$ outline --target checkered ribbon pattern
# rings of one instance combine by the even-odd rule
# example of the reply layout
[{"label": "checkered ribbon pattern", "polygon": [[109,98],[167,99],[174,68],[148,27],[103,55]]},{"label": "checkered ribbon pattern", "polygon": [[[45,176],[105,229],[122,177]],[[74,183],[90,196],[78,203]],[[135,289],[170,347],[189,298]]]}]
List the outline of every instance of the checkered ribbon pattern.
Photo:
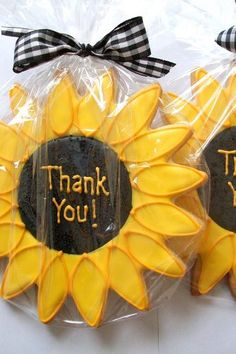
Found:
[{"label": "checkered ribbon pattern", "polygon": [[234,53],[236,53],[236,26],[232,26],[232,27],[219,33],[218,37],[217,35],[216,43],[220,45],[222,47]]},{"label": "checkered ribbon pattern", "polygon": [[75,38],[67,34],[61,33],[48,29],[44,29],[32,30],[27,28],[11,27],[2,27],[2,35],[14,37],[18,37],[15,47],[13,72],[18,73],[34,67],[42,63],[47,62],[59,56],[66,54],[78,55],[82,57],[91,56],[113,61],[138,74],[158,78],[166,75],[175,64],[165,60],[150,57],[151,52],[147,35],[144,25],[142,17],[135,17],[120,24],[94,45],[78,43]]}]

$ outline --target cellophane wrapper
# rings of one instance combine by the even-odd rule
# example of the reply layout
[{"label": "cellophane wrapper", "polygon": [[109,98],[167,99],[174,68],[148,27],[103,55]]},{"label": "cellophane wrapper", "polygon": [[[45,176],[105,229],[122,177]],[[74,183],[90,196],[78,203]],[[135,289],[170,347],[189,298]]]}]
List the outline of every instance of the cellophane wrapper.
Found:
[{"label": "cellophane wrapper", "polygon": [[[207,6],[201,7],[201,3],[195,5],[203,10],[196,21],[190,16],[187,9],[194,3],[187,2],[186,9],[182,8],[172,19],[176,26],[175,31],[179,47],[185,48],[193,59],[178,66],[178,74],[174,73],[171,80],[165,85],[165,92],[163,98],[164,115],[168,123],[189,122],[193,128],[195,137],[199,142],[199,146],[193,147],[195,143],[189,143],[201,161],[206,160],[210,177],[208,182],[209,188],[209,197],[207,209],[207,223],[193,268],[186,279],[185,284],[191,288],[192,295],[197,296],[201,295],[214,302],[219,300],[218,304],[224,304],[235,297],[235,211],[235,174],[234,170],[235,132],[235,54],[220,47],[215,41],[220,32],[228,29],[233,25],[236,11],[235,2],[227,2],[227,12],[222,1],[218,1],[216,8],[210,1],[208,15],[206,10]],[[194,205],[188,206],[194,210],[197,205],[202,205],[201,196],[197,194]],[[188,151],[183,149],[177,157],[181,160]]]},{"label": "cellophane wrapper", "polygon": [[[197,134],[192,120],[180,112],[176,112],[176,100],[172,100],[168,91],[176,89],[174,78],[157,80],[132,73],[115,63],[90,57],[82,58],[75,55],[63,55],[54,60],[14,77],[6,83],[2,83],[1,97],[0,152],[0,215],[0,254],[3,258],[1,296],[43,322],[57,325],[94,326],[138,315],[146,310],[158,308],[164,301],[172,296],[181,280],[194,263],[206,224],[209,198],[208,170],[202,152],[204,141]],[[13,9],[3,6],[4,25],[14,25],[33,28],[49,28],[73,35],[81,41],[96,42],[100,22],[104,20],[103,35],[116,25],[106,13],[115,3],[84,1],[81,7],[72,1],[69,8],[63,3],[46,2],[39,4],[41,9],[47,9],[45,16],[40,19],[36,13],[37,8],[27,3],[15,4]],[[163,2],[163,15],[165,19],[171,2]],[[82,15],[89,12],[91,16],[89,23]],[[158,26],[152,37],[157,38],[159,31]],[[177,121],[172,124],[171,118],[178,115]],[[162,32],[165,27],[164,20],[161,24]],[[76,15],[80,21],[76,25]]]}]

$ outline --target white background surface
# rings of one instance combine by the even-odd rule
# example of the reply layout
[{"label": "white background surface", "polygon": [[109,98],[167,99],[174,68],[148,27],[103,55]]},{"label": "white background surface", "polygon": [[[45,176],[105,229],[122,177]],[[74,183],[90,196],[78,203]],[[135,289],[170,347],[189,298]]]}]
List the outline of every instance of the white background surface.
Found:
[{"label": "white background surface", "polygon": [[[102,353],[147,354],[236,354],[236,304],[232,299],[224,283],[216,289],[212,296],[196,298],[189,295],[187,280],[185,280],[174,297],[157,312],[153,311],[141,317],[108,325],[98,329],[57,328],[42,325],[8,303],[0,300],[0,354],[41,354],[46,352],[52,354],[98,354]],[[83,42],[87,41],[93,43],[123,20],[141,14],[145,21],[154,55],[174,61],[178,64],[169,76],[162,81],[163,85],[204,61],[213,58],[231,56],[227,52],[215,45],[214,40],[218,32],[236,23],[236,6],[233,0],[188,0],[171,0],[125,1],[85,0],[75,1],[51,0],[34,1],[26,0],[10,1],[0,0],[0,24],[33,27],[46,27],[66,32],[75,36]],[[16,80],[16,75],[11,72],[14,40],[0,37],[0,85],[2,89],[8,80]],[[77,2],[76,10],[71,6]],[[56,9],[53,4],[61,7]]]},{"label": "white background surface", "polygon": [[94,329],[58,328],[46,326],[35,321],[19,310],[6,302],[0,301],[0,354],[40,354],[44,353],[57,354],[183,354],[235,354],[236,340],[235,331],[236,305],[227,294],[226,288],[217,291],[217,298],[207,297],[196,298],[190,296],[186,286],[182,286],[173,298],[161,310],[148,313],[139,318],[132,319]]}]

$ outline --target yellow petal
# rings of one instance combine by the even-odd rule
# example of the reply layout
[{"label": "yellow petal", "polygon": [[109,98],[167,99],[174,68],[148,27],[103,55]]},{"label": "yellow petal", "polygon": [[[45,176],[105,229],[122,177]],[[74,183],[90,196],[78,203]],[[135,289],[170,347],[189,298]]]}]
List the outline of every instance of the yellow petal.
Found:
[{"label": "yellow petal", "polygon": [[[148,195],[134,188],[132,190],[132,202],[133,208],[137,208],[137,207],[152,203],[156,203],[157,202],[157,198],[156,196]],[[131,213],[130,215],[132,215],[132,210]],[[143,233],[142,231],[141,233]]]},{"label": "yellow petal", "polygon": [[116,247],[112,247],[110,256],[109,269],[110,273],[109,275],[110,283],[110,287],[118,293],[122,297],[128,302],[140,310],[144,310],[148,308],[148,301],[146,289],[142,276],[132,260],[131,261],[130,256],[123,251]]},{"label": "yellow petal", "polygon": [[232,294],[236,299],[236,259],[235,255],[236,245],[236,238],[234,234],[234,238],[233,236],[232,240],[234,248],[234,256],[232,268],[229,273],[228,276],[228,280],[229,286]]},{"label": "yellow petal", "polygon": [[236,245],[236,237],[234,236],[236,236],[234,233],[232,238],[234,253],[233,266],[232,264],[231,274],[232,272],[235,278],[236,276],[236,259],[235,255]]},{"label": "yellow petal", "polygon": [[204,206],[201,201],[199,195],[198,191],[194,190],[195,191],[192,191],[186,195],[182,195],[176,199],[176,204],[181,207],[182,207],[186,210],[187,210],[194,215],[200,219],[206,219],[206,211],[204,208]]},{"label": "yellow petal", "polygon": [[22,238],[20,242],[17,246],[17,250],[20,249],[27,247],[34,246],[38,246],[39,244],[38,240],[28,231],[26,230],[23,237]]},{"label": "yellow petal", "polygon": [[9,92],[10,104],[11,109],[14,116],[18,115],[23,108],[26,104],[28,98],[28,94],[26,90],[20,85],[19,84],[15,84],[10,90]]},{"label": "yellow petal", "polygon": [[80,102],[79,107],[78,116],[75,123],[79,128],[84,136],[92,136],[97,130],[101,125],[108,112],[113,99],[114,91],[112,75],[110,72],[108,72],[96,81],[95,85],[92,89],[88,87],[89,93],[84,96]]},{"label": "yellow petal", "polygon": [[45,323],[49,322],[57,313],[60,309],[64,302],[68,292],[68,276],[66,267],[61,256],[61,252],[57,252],[59,253],[53,258],[44,271],[40,280],[38,294],[38,311],[40,320]]},{"label": "yellow petal", "polygon": [[233,101],[232,103],[234,107],[234,111],[236,108],[234,104],[236,99],[235,100],[236,88],[236,75],[234,74],[230,76],[227,82],[227,84],[226,91],[229,98],[229,99]]},{"label": "yellow petal", "polygon": [[196,135],[194,135],[176,152],[174,154],[172,158],[173,162],[179,163],[182,164],[189,164],[189,160],[190,160],[192,156],[198,156],[198,160],[199,158],[199,152],[201,148],[201,144]]},{"label": "yellow petal", "polygon": [[77,112],[76,99],[74,98],[76,95],[76,90],[72,81],[70,77],[67,75],[59,79],[59,81],[53,89],[48,98],[46,105],[46,114],[50,123],[50,125],[54,133],[59,136],[66,134],[69,130],[72,125],[75,116]]},{"label": "yellow petal", "polygon": [[199,127],[200,129],[202,122],[206,119],[203,119],[201,111],[194,105],[190,102],[171,92],[166,92],[168,93],[163,94],[162,98],[164,103],[164,114],[165,112],[164,118],[171,124],[173,124],[179,122],[187,121],[190,123],[194,124],[195,130],[197,131]]},{"label": "yellow petal", "polygon": [[[164,116],[167,121],[172,124],[179,122],[183,122],[186,121],[190,123],[196,134],[197,138],[204,141],[209,137],[212,130],[216,128],[216,123],[214,119],[205,115],[202,110],[190,102],[187,101],[182,98],[171,92],[169,92],[164,95],[164,102],[166,102],[163,109],[164,109],[165,114]],[[194,147],[194,142],[190,145]]]},{"label": "yellow petal", "polygon": [[127,234],[127,238],[128,246],[130,252],[136,260],[148,269],[152,270],[161,274],[173,277],[182,277],[185,273],[185,266],[181,260],[179,259],[165,246],[163,242],[158,242],[151,238],[145,235],[132,232]]},{"label": "yellow petal", "polygon": [[11,254],[11,253],[17,246],[20,242],[23,237],[24,232],[25,230],[23,226],[14,224],[12,225],[8,223],[1,223],[0,226],[0,255],[1,257],[7,255]]},{"label": "yellow petal", "polygon": [[7,169],[6,170],[5,166],[0,166],[0,194],[4,194],[12,191],[16,186],[16,180],[15,182],[11,172]]},{"label": "yellow petal", "polygon": [[24,223],[23,223],[19,212],[17,208],[11,208],[11,210],[6,214],[2,216],[0,221],[0,225],[7,224],[11,226],[12,227],[11,230],[13,230],[13,226],[15,225],[18,226],[25,227]]},{"label": "yellow petal", "polygon": [[148,126],[152,120],[157,110],[159,97],[161,92],[161,89],[159,85],[153,85],[141,90],[130,98],[125,106],[112,121],[111,127],[108,132],[108,136],[107,138],[110,144],[117,144],[122,143],[126,141],[137,134],[145,125]]},{"label": "yellow petal", "polygon": [[196,98],[197,102],[204,114],[211,118],[216,123],[222,120],[222,121],[228,118],[230,112],[230,108],[228,107],[228,103],[226,94],[224,89],[220,85],[217,80],[210,76],[208,72],[201,68],[192,73],[192,83],[193,89],[196,94]]},{"label": "yellow petal", "polygon": [[230,105],[234,114],[232,114],[230,118],[230,122],[228,121],[226,122],[233,124],[231,125],[236,125],[236,75],[234,74],[230,76],[227,83],[226,92],[229,102]]},{"label": "yellow petal", "polygon": [[206,223],[206,227],[203,234],[203,240],[201,243],[199,251],[202,254],[207,253],[222,239],[223,239],[228,236],[232,236],[235,234],[232,232],[230,232],[217,224],[210,218],[209,218]]},{"label": "yellow petal", "polygon": [[12,208],[14,207],[17,206],[17,193],[16,188],[15,190],[4,194],[0,196],[0,198],[12,206],[10,207]]},{"label": "yellow petal", "polygon": [[[109,257],[109,247],[104,246],[106,247],[101,247],[94,252],[92,252],[89,254],[89,258],[100,271],[106,276],[107,276],[108,263]],[[113,242],[114,238],[113,240],[110,242]]]},{"label": "yellow petal", "polygon": [[228,90],[229,95],[233,98],[235,93],[236,93],[236,78],[235,69],[234,71],[229,77],[227,83],[227,88],[229,91]]},{"label": "yellow petal", "polygon": [[41,270],[43,254],[42,248],[41,244],[36,246],[26,247],[21,249],[16,253],[11,258],[3,278],[2,285],[1,295],[6,299],[14,297],[23,292],[34,283],[36,282]]},{"label": "yellow petal", "polygon": [[5,215],[9,212],[12,206],[12,204],[8,201],[4,199],[0,198],[0,218]]},{"label": "yellow petal", "polygon": [[26,149],[23,141],[19,134],[12,128],[8,126],[1,122],[0,125],[0,158],[12,162],[18,161],[23,159],[26,152]]},{"label": "yellow petal", "polygon": [[[163,237],[162,236],[147,229],[141,225],[135,220],[134,219],[131,214],[130,214],[126,222],[122,228],[121,232],[125,235],[126,235],[129,233],[134,233],[143,234],[147,235],[155,240],[158,240]],[[119,245],[119,237],[118,237],[115,239],[113,239],[113,243],[117,240],[117,245]]]},{"label": "yellow petal", "polygon": [[147,194],[159,196],[171,196],[183,193],[192,189],[196,188],[203,183],[206,178],[206,174],[197,170],[196,169],[179,165],[169,164],[157,164],[147,168],[145,168],[140,171],[134,176],[132,185],[141,191]]},{"label": "yellow petal", "polygon": [[133,216],[140,224],[154,232],[160,233],[164,235],[173,236],[188,236],[196,234],[200,230],[200,226],[194,218],[188,213],[182,209],[173,204],[169,203],[161,203],[157,202],[155,203],[151,203],[141,206],[140,206],[133,210]]},{"label": "yellow petal", "polygon": [[100,322],[107,296],[108,283],[106,278],[94,263],[87,257],[82,259],[76,268],[72,277],[72,281],[71,288],[73,298],[80,313],[87,323],[91,326],[98,326]]},{"label": "yellow petal", "polygon": [[19,129],[28,137],[39,143],[43,142],[45,137],[45,124],[44,120],[38,118],[37,106],[35,100],[31,98],[28,92],[20,85],[16,83],[9,92],[10,102],[11,108],[13,113],[16,118],[16,122]]},{"label": "yellow petal", "polygon": [[35,141],[37,143],[43,143],[45,140],[45,138],[46,124],[44,119],[40,119],[36,120],[36,117],[34,118],[31,117],[23,122],[23,123],[19,125],[19,129],[28,137]]},{"label": "yellow petal", "polygon": [[101,126],[94,132],[93,137],[94,138],[104,143],[108,143],[109,138],[108,136],[108,132],[112,123],[113,117],[109,116],[107,116],[103,121]]},{"label": "yellow petal", "polygon": [[199,293],[204,294],[210,291],[230,270],[232,266],[234,254],[232,236],[221,239],[208,253],[203,254],[201,257],[201,272],[198,284]]},{"label": "yellow petal", "polygon": [[156,129],[151,131],[136,138],[132,142],[128,142],[125,146],[121,152],[120,157],[122,160],[130,162],[148,162],[159,158],[165,155],[170,154],[177,150],[180,146],[184,144],[191,134],[191,130],[186,126],[176,125]]}]

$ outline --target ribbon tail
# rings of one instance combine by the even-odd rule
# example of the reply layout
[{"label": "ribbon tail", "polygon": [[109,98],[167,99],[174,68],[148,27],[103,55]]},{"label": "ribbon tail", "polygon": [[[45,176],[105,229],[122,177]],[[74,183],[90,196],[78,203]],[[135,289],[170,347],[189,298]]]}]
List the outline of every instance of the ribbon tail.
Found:
[{"label": "ribbon tail", "polygon": [[116,63],[140,75],[153,77],[156,78],[160,78],[168,74],[172,67],[174,67],[176,64],[172,62],[161,59],[149,57],[146,59],[139,59],[132,61],[122,62],[118,62]]},{"label": "ribbon tail", "polygon": [[2,26],[1,29],[1,34],[5,36],[14,37],[20,37],[24,34],[28,33],[28,32],[32,31],[32,30],[28,28],[18,27],[12,27]]}]

